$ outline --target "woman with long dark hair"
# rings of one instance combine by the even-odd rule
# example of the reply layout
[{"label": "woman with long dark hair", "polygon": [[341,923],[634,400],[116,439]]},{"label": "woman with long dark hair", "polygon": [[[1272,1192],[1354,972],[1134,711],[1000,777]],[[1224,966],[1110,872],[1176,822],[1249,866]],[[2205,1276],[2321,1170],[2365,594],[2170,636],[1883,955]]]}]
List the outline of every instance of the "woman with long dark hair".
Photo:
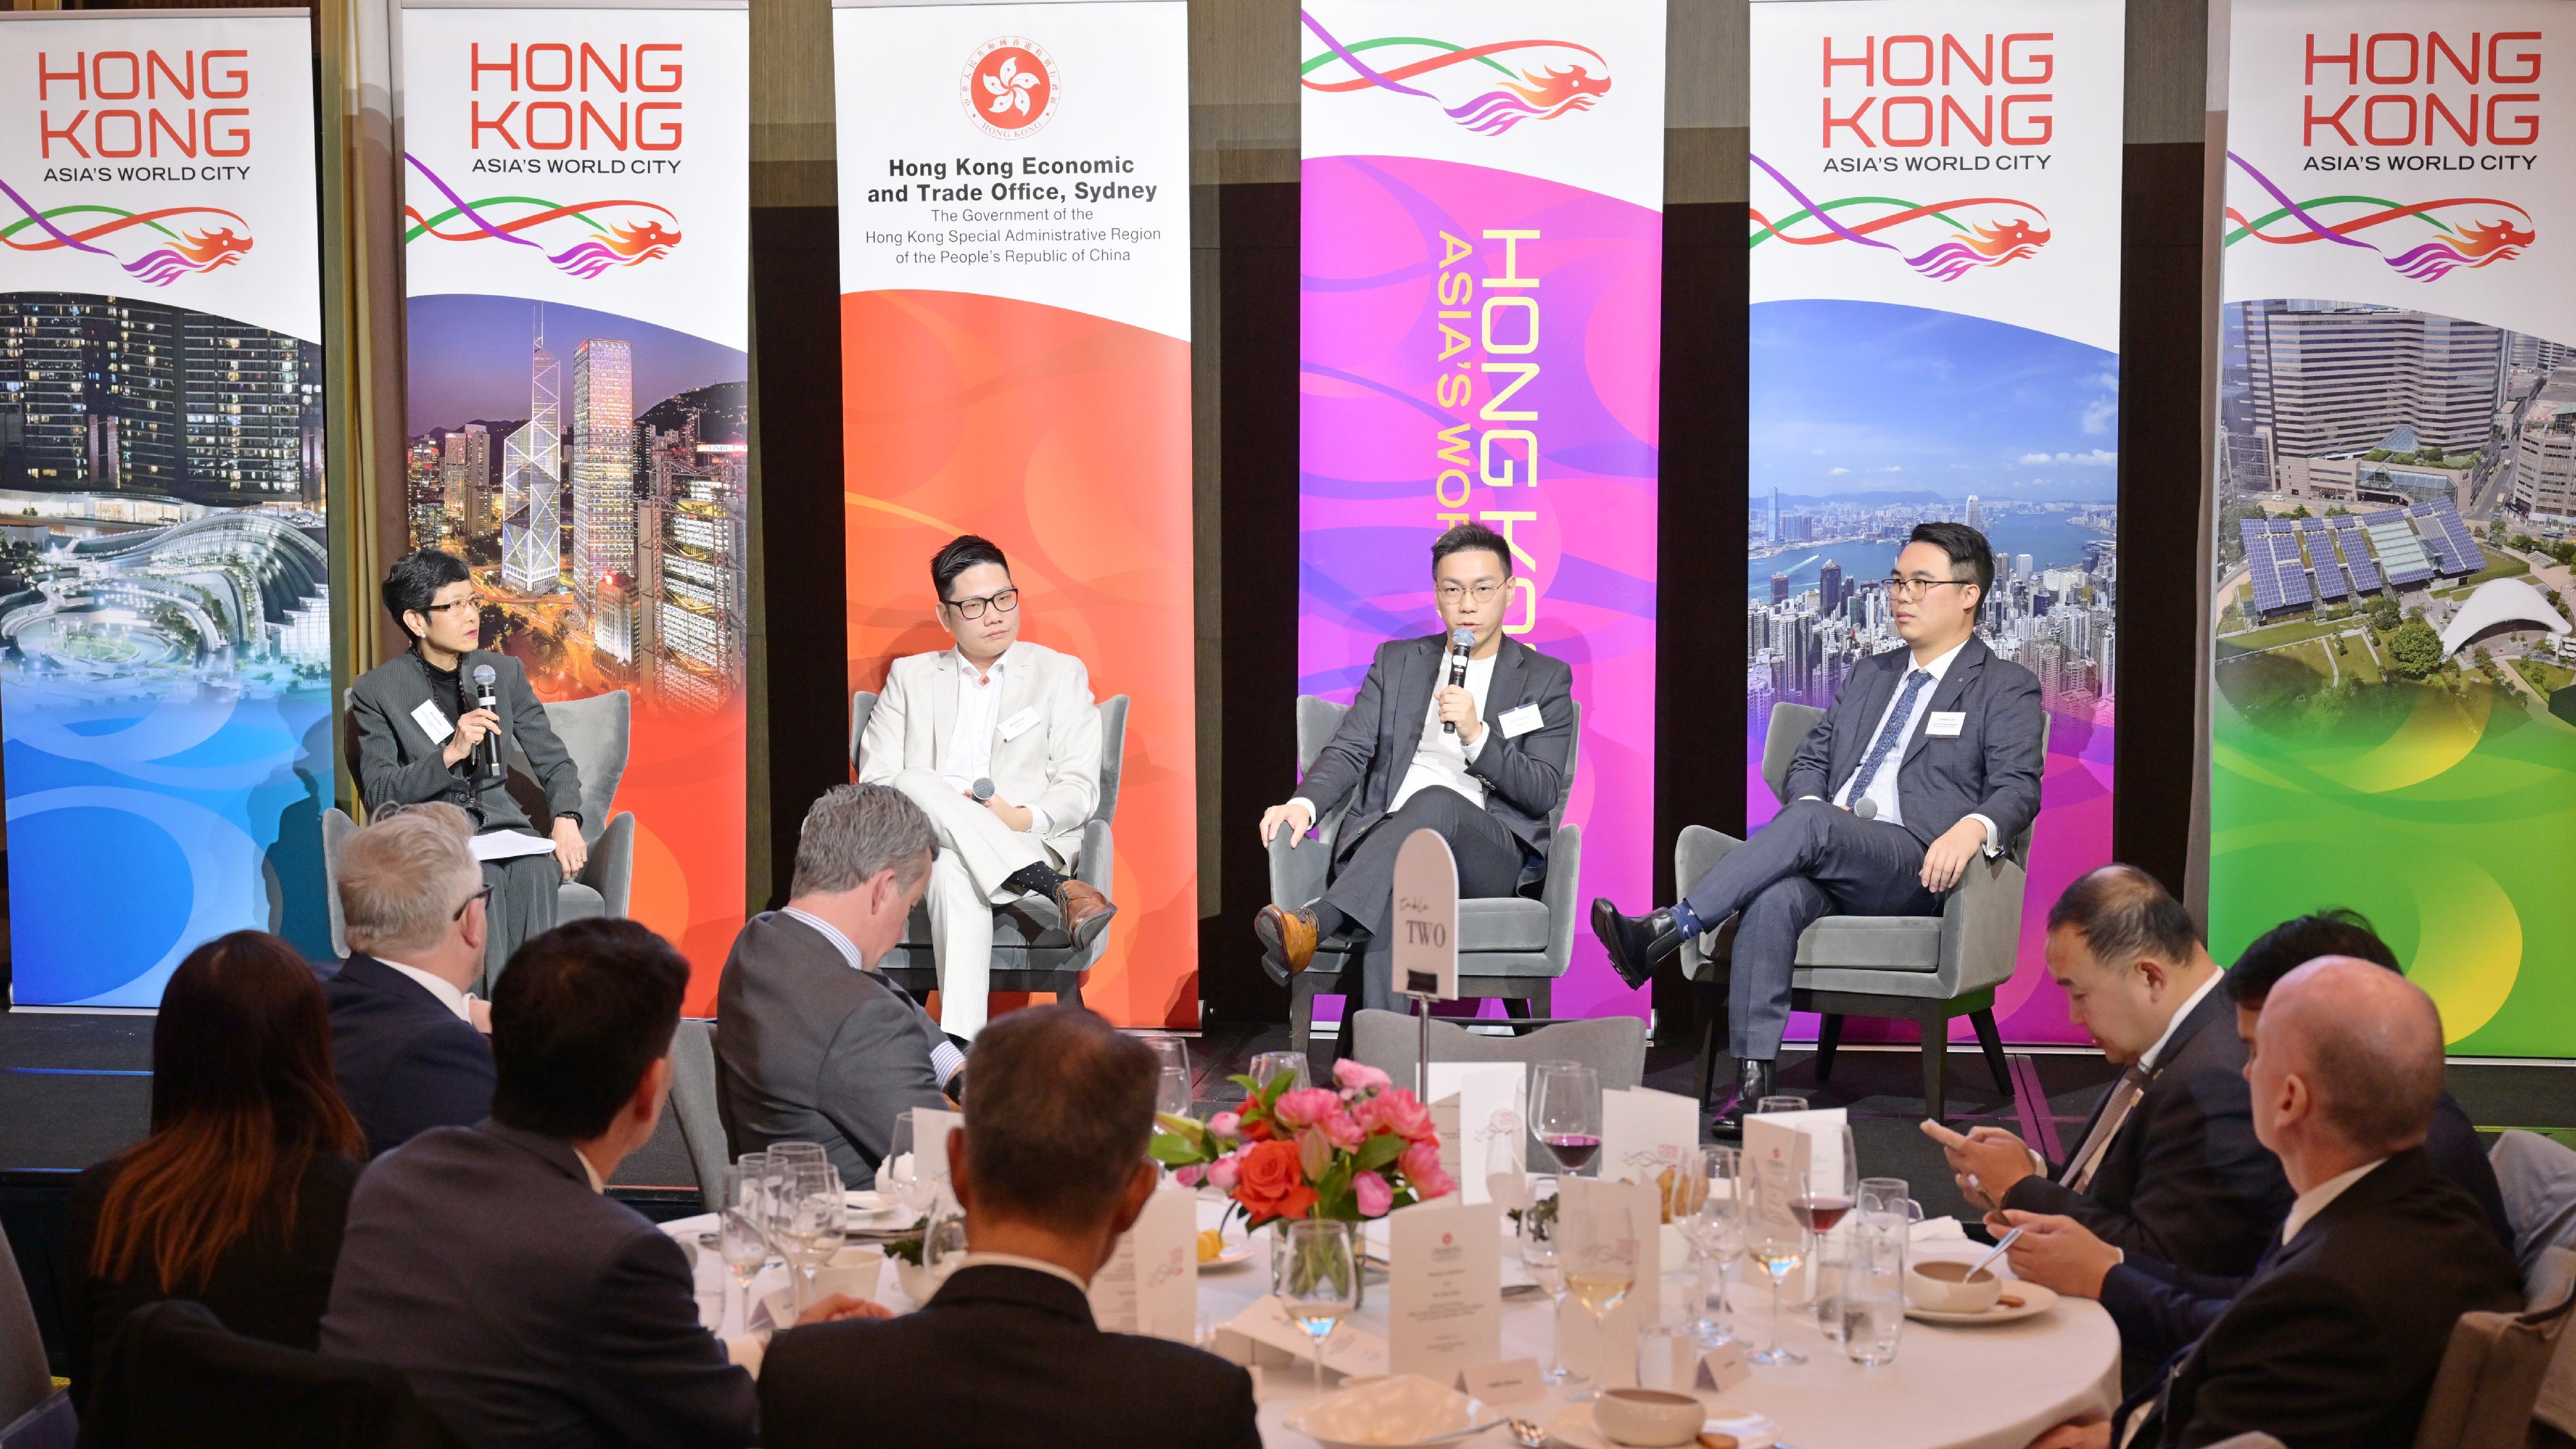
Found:
[{"label": "woman with long dark hair", "polygon": [[154,1033],[151,1132],[142,1141],[80,1174],[73,1195],[76,1294],[67,1314],[76,1394],[86,1396],[92,1350],[103,1347],[127,1314],[146,1303],[174,1296],[200,1301],[235,1333],[308,1350],[315,1348],[365,1139],[333,1081],[326,1002],[312,968],[288,943],[266,932],[238,931],[201,945],[181,962],[165,988]]}]

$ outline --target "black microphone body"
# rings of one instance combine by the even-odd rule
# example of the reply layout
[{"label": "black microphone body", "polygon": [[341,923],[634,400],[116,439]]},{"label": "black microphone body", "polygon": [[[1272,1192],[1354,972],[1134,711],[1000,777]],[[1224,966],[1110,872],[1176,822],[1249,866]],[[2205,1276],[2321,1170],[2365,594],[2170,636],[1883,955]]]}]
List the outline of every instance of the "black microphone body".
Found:
[{"label": "black microphone body", "polygon": [[[1452,635],[1448,683],[1450,687],[1464,687],[1466,680],[1469,655],[1473,645],[1472,630],[1460,629]],[[1453,735],[1458,733],[1454,722],[1443,720],[1443,733]]]},{"label": "black microphone body", "polygon": [[[488,781],[501,780],[506,774],[499,733],[496,729],[487,732],[474,746],[471,761],[471,772],[475,778]],[[497,719],[498,707],[495,670],[489,665],[477,665],[473,673],[477,709],[493,712]]]}]

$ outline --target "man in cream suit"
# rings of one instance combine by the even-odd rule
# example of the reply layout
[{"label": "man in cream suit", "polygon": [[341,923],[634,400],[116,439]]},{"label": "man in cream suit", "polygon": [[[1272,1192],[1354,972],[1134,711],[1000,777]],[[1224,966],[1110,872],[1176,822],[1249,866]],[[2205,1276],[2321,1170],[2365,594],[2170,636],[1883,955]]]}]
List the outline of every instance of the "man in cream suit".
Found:
[{"label": "man in cream suit", "polygon": [[1082,661],[1019,638],[1019,596],[1000,548],[968,534],[949,542],[930,561],[938,619],[955,640],[955,648],[895,660],[861,742],[860,782],[891,784],[924,808],[941,841],[927,895],[941,990],[941,1029],[970,1040],[986,1020],[993,907],[1027,894],[1050,899],[1075,945],[1088,947],[1117,909],[1098,889],[1064,874],[1076,867],[1084,825],[1098,805],[1101,722]]}]

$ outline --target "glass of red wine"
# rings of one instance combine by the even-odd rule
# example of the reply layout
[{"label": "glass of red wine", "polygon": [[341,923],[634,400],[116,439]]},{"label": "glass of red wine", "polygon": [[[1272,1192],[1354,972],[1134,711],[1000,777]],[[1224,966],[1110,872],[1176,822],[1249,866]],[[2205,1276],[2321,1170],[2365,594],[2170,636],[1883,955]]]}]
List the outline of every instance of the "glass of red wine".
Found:
[{"label": "glass of red wine", "polygon": [[1584,1064],[1559,1061],[1534,1063],[1531,1070],[1530,1119],[1534,1134],[1565,1175],[1576,1175],[1595,1161],[1601,1146],[1601,1089],[1596,1070]]},{"label": "glass of red wine", "polygon": [[1851,1129],[1847,1126],[1812,1129],[1813,1153],[1807,1178],[1799,1184],[1789,1203],[1790,1214],[1809,1235],[1808,1257],[1814,1281],[1813,1303],[1820,1329],[1830,1340],[1841,1338],[1841,1277],[1847,1257],[1847,1239],[1834,1234],[1859,1201],[1859,1174]]}]

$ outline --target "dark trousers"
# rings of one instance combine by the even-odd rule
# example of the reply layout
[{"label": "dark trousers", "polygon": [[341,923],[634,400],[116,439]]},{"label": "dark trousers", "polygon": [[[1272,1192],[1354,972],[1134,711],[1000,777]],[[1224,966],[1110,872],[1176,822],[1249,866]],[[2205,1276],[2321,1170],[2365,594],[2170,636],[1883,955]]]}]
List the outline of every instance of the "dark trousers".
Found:
[{"label": "dark trousers", "polygon": [[1739,1061],[1776,1059],[1790,1012],[1792,975],[1798,939],[1807,927],[1826,915],[1927,915],[1939,912],[1939,898],[1920,885],[1925,846],[1904,828],[1862,818],[1821,800],[1799,800],[1726,856],[1684,895],[1692,911],[1712,930],[1730,916],[1742,915],[1733,944],[1729,1009],[1731,1052]]},{"label": "dark trousers", "polygon": [[1519,839],[1482,807],[1452,789],[1437,787],[1416,792],[1401,809],[1383,818],[1343,851],[1322,900],[1369,934],[1361,955],[1360,1007],[1400,1011],[1403,1002],[1392,987],[1392,941],[1386,927],[1392,911],[1392,875],[1403,842],[1419,829],[1433,829],[1447,840],[1457,863],[1460,899],[1508,897],[1516,893],[1524,855]]},{"label": "dark trousers", "polygon": [[486,966],[479,993],[488,1000],[511,955],[527,940],[550,929],[557,923],[558,889],[565,882],[560,863],[553,853],[481,862],[482,877],[494,890],[487,904]]}]

